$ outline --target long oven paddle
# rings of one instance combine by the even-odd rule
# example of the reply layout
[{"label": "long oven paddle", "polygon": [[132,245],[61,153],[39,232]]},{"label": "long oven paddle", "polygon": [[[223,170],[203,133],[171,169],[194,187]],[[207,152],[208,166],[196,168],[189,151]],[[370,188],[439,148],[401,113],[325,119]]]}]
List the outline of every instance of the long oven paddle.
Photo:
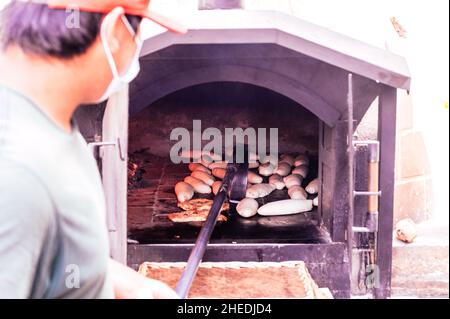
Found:
[{"label": "long oven paddle", "polygon": [[193,249],[188,260],[187,265],[180,279],[176,288],[177,294],[183,299],[187,298],[190,289],[206,250],[207,245],[209,241],[214,228],[222,206],[228,195],[230,198],[230,202],[237,202],[244,198],[246,193],[248,168],[248,162],[246,161],[242,164],[227,164],[226,173],[219,191],[215,197],[207,218],[199,234]]}]

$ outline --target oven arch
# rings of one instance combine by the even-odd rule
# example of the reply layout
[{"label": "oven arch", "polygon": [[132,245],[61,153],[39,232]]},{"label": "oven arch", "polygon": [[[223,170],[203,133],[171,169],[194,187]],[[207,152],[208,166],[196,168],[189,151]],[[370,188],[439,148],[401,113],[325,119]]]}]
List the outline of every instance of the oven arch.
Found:
[{"label": "oven arch", "polygon": [[144,87],[139,90],[135,91],[135,95],[130,98],[130,115],[133,116],[161,98],[182,89],[201,84],[216,82],[237,82],[254,85],[265,88],[285,96],[296,102],[307,109],[331,127],[341,116],[340,112],[332,106],[315,92],[308,88],[298,81],[287,76],[274,72],[260,68],[256,68],[238,65],[218,65],[220,66],[201,67],[174,73],[160,79],[153,80],[150,88]]}]

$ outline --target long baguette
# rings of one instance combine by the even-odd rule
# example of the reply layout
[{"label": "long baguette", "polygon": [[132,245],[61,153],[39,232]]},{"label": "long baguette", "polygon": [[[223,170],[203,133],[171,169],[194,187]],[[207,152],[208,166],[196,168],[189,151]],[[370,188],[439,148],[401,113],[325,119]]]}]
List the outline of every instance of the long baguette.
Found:
[{"label": "long baguette", "polygon": [[248,188],[246,193],[246,197],[253,198],[259,198],[267,196],[274,190],[275,190],[275,186],[274,186],[270,184],[255,184],[257,185],[253,185]]},{"label": "long baguette", "polygon": [[283,180],[283,177],[277,174],[274,174],[269,177],[269,184],[270,184],[274,185],[276,189],[280,190],[285,188],[285,184]]},{"label": "long baguette", "polygon": [[319,192],[320,182],[318,178],[316,178],[307,185],[305,189],[309,194],[317,194]]},{"label": "long baguette", "polygon": [[193,187],[195,192],[202,194],[210,194],[212,190],[211,191],[211,187],[200,180],[196,178],[191,176],[187,176],[183,181],[189,184]]},{"label": "long baguette", "polygon": [[263,216],[272,216],[289,215],[301,213],[311,211],[313,207],[312,200],[305,200],[290,199],[284,200],[279,201],[271,202],[260,207],[257,212]]},{"label": "long baguette", "polygon": [[175,185],[175,193],[179,202],[184,202],[191,199],[194,195],[194,188],[189,184],[185,182],[180,182]]},{"label": "long baguette", "polygon": [[301,186],[297,185],[295,185],[288,189],[288,195],[289,195],[291,199],[299,199],[306,200],[307,198],[307,192]]},{"label": "long baguette", "polygon": [[257,214],[258,207],[259,205],[257,201],[255,199],[251,198],[245,198],[239,202],[236,208],[237,211],[240,216],[247,218],[251,217]]},{"label": "long baguette", "polygon": [[303,177],[299,175],[295,174],[292,174],[283,178],[283,181],[288,189],[294,186],[300,186],[303,180]]},{"label": "long baguette", "polygon": [[192,176],[200,180],[211,187],[215,180],[214,177],[207,173],[202,171],[197,170],[197,171],[192,172],[191,175]]}]

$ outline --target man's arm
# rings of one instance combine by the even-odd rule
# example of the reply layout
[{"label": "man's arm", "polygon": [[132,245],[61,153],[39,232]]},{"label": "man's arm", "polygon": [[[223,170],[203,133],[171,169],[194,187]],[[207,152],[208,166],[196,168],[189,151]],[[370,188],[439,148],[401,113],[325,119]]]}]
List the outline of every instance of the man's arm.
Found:
[{"label": "man's arm", "polygon": [[178,299],[178,296],[172,289],[162,282],[146,278],[130,268],[123,265],[111,259],[110,258],[109,267],[110,277],[112,280],[116,298],[121,299],[150,299],[154,298],[159,299]]},{"label": "man's arm", "polygon": [[45,238],[48,232],[53,214],[53,207],[49,196],[42,184],[29,172],[24,168],[10,162],[0,160],[0,298],[29,298],[32,291],[39,259],[45,242]]}]

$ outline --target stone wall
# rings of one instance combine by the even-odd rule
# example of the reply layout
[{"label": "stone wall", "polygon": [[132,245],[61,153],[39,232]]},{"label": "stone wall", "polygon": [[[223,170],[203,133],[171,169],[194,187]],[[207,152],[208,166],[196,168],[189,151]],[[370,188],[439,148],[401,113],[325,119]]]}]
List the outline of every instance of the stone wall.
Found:
[{"label": "stone wall", "polygon": [[413,120],[413,113],[411,97],[407,95],[403,92],[399,92],[398,105],[396,162],[396,178],[394,215],[396,220],[408,217],[412,218],[415,222],[420,222],[430,218],[433,210],[433,186],[431,174],[430,162],[428,156],[428,151],[422,133],[414,127]]}]

